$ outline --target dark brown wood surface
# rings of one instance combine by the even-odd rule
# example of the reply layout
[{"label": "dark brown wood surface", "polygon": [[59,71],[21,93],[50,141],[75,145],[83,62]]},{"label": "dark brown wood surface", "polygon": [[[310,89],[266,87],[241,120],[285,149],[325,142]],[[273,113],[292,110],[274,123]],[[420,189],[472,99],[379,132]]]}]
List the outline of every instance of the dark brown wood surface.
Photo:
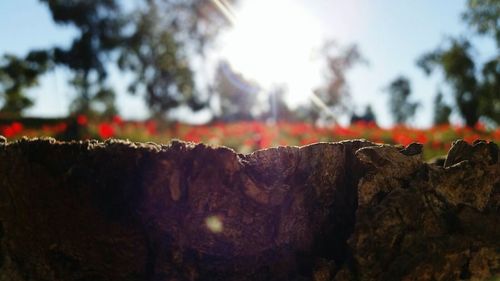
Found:
[{"label": "dark brown wood surface", "polygon": [[11,143],[0,137],[0,280],[96,280],[421,280],[488,279],[500,273],[500,217],[500,168],[497,145],[478,141],[473,147],[463,142],[455,143],[444,166],[422,162],[421,147],[416,144],[406,148],[378,145],[364,141],[316,144],[304,147],[280,147],[242,155],[228,149],[178,142],[167,145],[146,144],[112,140],[102,143],[95,141],[65,143],[49,139],[23,140]]}]

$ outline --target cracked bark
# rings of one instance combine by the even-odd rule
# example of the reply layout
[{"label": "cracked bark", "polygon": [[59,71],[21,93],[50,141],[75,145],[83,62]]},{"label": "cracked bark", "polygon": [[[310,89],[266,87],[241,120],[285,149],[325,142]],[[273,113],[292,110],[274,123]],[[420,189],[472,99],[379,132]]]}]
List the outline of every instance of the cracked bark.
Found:
[{"label": "cracked bark", "polygon": [[304,147],[282,147],[258,151],[248,155],[235,154],[231,149],[177,142],[166,145],[132,143],[114,140],[103,143],[93,141],[68,143],[45,139],[9,142],[0,137],[0,280],[333,280],[411,280],[415,277],[431,280],[482,279],[499,274],[499,241],[500,174],[497,145],[480,141],[473,146],[456,142],[443,166],[424,163],[421,158],[421,147],[415,144],[404,149],[361,141],[316,144]]}]

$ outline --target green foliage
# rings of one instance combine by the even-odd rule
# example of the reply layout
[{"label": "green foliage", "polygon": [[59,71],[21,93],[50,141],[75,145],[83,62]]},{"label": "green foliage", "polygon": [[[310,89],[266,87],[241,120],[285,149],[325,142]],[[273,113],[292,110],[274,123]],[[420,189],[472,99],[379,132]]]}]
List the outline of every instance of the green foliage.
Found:
[{"label": "green foliage", "polygon": [[109,115],[117,111],[114,102],[115,92],[107,86],[108,67],[113,63],[117,62],[122,70],[130,71],[134,77],[130,87],[131,92],[143,94],[154,115],[161,115],[172,108],[184,105],[196,110],[206,106],[195,89],[194,75],[190,66],[190,60],[196,56],[202,55],[203,51],[217,33],[227,22],[220,14],[211,1],[195,0],[180,1],[172,0],[145,0],[139,3],[139,9],[128,15],[123,11],[118,0],[39,0],[47,6],[56,24],[74,26],[78,33],[69,47],[57,47],[44,51],[31,53],[24,59],[6,55],[0,63],[0,80],[1,100],[3,104],[2,112],[18,114],[33,103],[24,95],[24,89],[35,85],[39,76],[46,71],[45,66],[38,60],[43,59],[46,65],[67,67],[73,74],[70,82],[76,90],[78,95],[71,105],[70,112],[91,114],[96,113]]},{"label": "green foliage", "polygon": [[450,46],[446,48],[436,50],[421,57],[417,64],[423,69],[425,73],[430,74],[436,68],[442,70],[446,81],[451,87],[457,109],[465,121],[467,126],[472,127],[476,124],[481,116],[489,118],[493,121],[500,124],[500,82],[500,69],[497,57],[484,65],[480,74],[477,70],[476,63],[473,58],[471,44],[466,40],[451,39]]},{"label": "green foliage", "polygon": [[482,69],[482,77],[483,79],[479,89],[481,97],[482,97],[479,102],[479,109],[483,116],[484,116],[500,125],[500,56],[497,56],[497,58],[490,61],[485,64]]},{"label": "green foliage", "polygon": [[77,0],[73,1],[57,0],[39,0],[48,6],[54,20],[57,24],[74,26],[80,32],[69,48],[63,48],[57,47],[53,49],[53,60],[55,64],[69,68],[73,73],[73,77],[70,81],[77,91],[78,95],[72,104],[70,110],[77,113],[91,113],[96,110],[92,106],[96,100],[102,100],[103,92],[107,94],[104,112],[115,110],[114,103],[114,94],[104,86],[107,75],[106,65],[109,53],[121,44],[121,35],[124,22],[120,8],[115,0]]},{"label": "green foliage", "polygon": [[398,124],[403,124],[410,120],[415,114],[419,106],[419,103],[410,101],[411,89],[410,81],[405,76],[400,76],[390,83],[386,90],[389,94],[389,102],[390,110],[394,120]]},{"label": "green foliage", "polygon": [[[128,15],[122,10],[118,0],[39,0],[49,8],[55,23],[62,25],[69,25],[77,28],[78,34],[69,47],[65,48],[59,47],[46,51],[48,58],[54,65],[66,67],[72,71],[73,76],[70,82],[75,88],[78,94],[71,106],[71,112],[91,114],[98,112],[102,114],[110,114],[117,111],[114,104],[115,92],[107,86],[108,66],[116,60],[122,70],[131,72],[134,78],[129,88],[131,92],[143,94],[154,115],[161,115],[172,108],[185,104],[193,109],[199,109],[205,106],[195,88],[194,76],[189,64],[191,59],[197,54],[202,54],[206,46],[217,33],[219,29],[227,23],[210,1],[194,0],[183,1],[167,0],[146,0],[138,3],[138,10]],[[10,102],[5,102],[10,107],[24,108],[29,105],[29,101],[16,85],[9,93],[10,99],[21,103],[13,107]],[[14,75],[7,76],[13,80],[19,79],[24,88],[33,84],[21,82],[23,77]]]},{"label": "green foliage", "polygon": [[479,34],[489,35],[495,38],[498,46],[500,47],[500,21],[499,17],[500,13],[500,1],[496,0],[468,0],[467,5],[467,10],[463,15],[463,19],[468,23],[470,27],[474,28]]},{"label": "green foliage", "polygon": [[[152,8],[159,16],[156,22],[158,29],[167,30],[174,36],[176,41],[181,44],[183,48],[190,49],[193,53],[203,54],[206,49],[222,28],[226,27],[229,24],[227,20],[216,7],[212,1],[200,0],[145,0],[146,4],[146,9],[153,13]],[[237,0],[228,0],[227,3],[232,4]]]},{"label": "green foliage", "polygon": [[157,25],[161,17],[157,7],[152,4],[147,10],[141,13],[135,24],[136,28],[133,34],[126,39],[119,60],[119,65],[121,69],[131,71],[135,77],[129,88],[131,93],[145,92],[146,101],[154,114],[160,114],[185,103],[194,96],[194,86],[193,73],[189,67],[187,55],[183,52],[179,43],[175,41],[174,34],[169,30]]},{"label": "green foliage", "polygon": [[438,125],[449,124],[449,117],[452,111],[451,107],[444,103],[443,99],[443,95],[440,91],[436,96],[434,100],[434,124]]},{"label": "green foliage", "polygon": [[39,76],[47,71],[51,66],[48,52],[44,51],[31,51],[25,58],[21,58],[11,55],[4,55],[0,62],[0,100],[3,104],[0,110],[2,114],[14,117],[19,117],[25,109],[29,107],[33,104],[32,100],[25,95],[25,89],[37,85]]},{"label": "green foliage", "polygon": [[39,0],[49,6],[53,19],[57,24],[74,26],[78,30],[79,34],[73,41],[71,46],[67,49],[59,48],[54,48],[54,59],[56,63],[61,64],[77,72],[83,72],[89,75],[93,70],[97,74],[99,79],[104,79],[107,74],[105,65],[108,53],[120,45],[121,41],[122,29],[124,25],[124,18],[117,0],[75,0],[71,1],[61,0]]},{"label": "green foliage", "polygon": [[[72,112],[79,113],[81,114],[86,113],[91,116],[95,115],[99,115],[103,117],[111,117],[117,115],[118,113],[115,103],[116,94],[112,88],[102,86],[97,88],[95,93],[90,100],[85,100],[81,98],[76,98],[71,105],[70,110]],[[85,112],[82,110],[85,108],[91,104],[89,111]]]},{"label": "green foliage", "polygon": [[56,47],[52,49],[31,52],[24,58],[6,55],[0,64],[0,87],[3,103],[2,112],[12,115],[20,115],[24,109],[32,105],[32,101],[26,96],[24,90],[37,84],[38,78],[50,68],[57,66],[63,66],[68,68],[74,73],[70,82],[77,89],[78,95],[71,108],[72,112],[88,113],[92,112],[91,104],[97,101],[103,100],[103,93],[107,93],[106,102],[103,103],[107,112],[115,110],[113,99],[114,95],[105,85],[105,79],[107,75],[106,65],[108,61],[108,55],[121,43],[121,30],[124,22],[118,5],[115,0],[77,0],[73,1],[57,0],[39,0],[49,7],[53,20],[58,24],[75,26],[79,33],[68,48]]},{"label": "green foliage", "polygon": [[[110,53],[122,43],[122,34],[125,20],[117,0],[75,0],[71,1],[61,0],[39,0],[48,6],[54,20],[57,24],[74,26],[79,32],[69,48],[56,47],[53,51],[53,59],[55,64],[69,68],[73,73],[71,84],[77,89],[78,95],[71,108],[73,112],[88,113],[93,111],[91,105],[96,100],[100,100],[96,96],[103,91],[108,92],[105,85],[105,79],[108,73],[106,67]],[[114,108],[113,102],[108,101],[115,95],[108,95],[106,105],[112,107],[104,111]]]},{"label": "green foliage", "polygon": [[131,34],[125,37],[118,62],[121,69],[131,72],[134,78],[129,87],[130,92],[143,94],[154,115],[161,116],[171,109],[185,105],[196,111],[207,106],[207,102],[196,89],[194,74],[190,65],[192,59],[203,54],[203,51],[222,26],[226,23],[210,1],[193,0],[187,1],[157,0],[148,0],[143,8],[133,17]]},{"label": "green foliage", "polygon": [[[446,81],[450,88],[455,101],[455,105],[467,126],[474,127],[481,117],[500,125],[500,57],[498,53],[482,66],[475,59],[473,53],[473,47],[468,40],[451,38],[447,46],[425,54],[418,60],[417,64],[428,76],[436,68],[442,71]],[[467,0],[467,11],[463,14],[463,18],[478,34],[492,36],[500,49],[500,2],[495,0]],[[436,102],[436,116],[446,113],[447,109]],[[442,121],[440,116],[436,121]]]},{"label": "green foliage", "polygon": [[470,52],[471,46],[467,40],[461,40],[451,39],[451,43],[449,47],[445,49],[439,49],[423,56],[418,60],[417,64],[429,75],[436,67],[442,69],[445,78],[452,88],[453,93],[458,110],[468,126],[473,127],[479,119],[480,113],[478,109],[480,96],[478,89],[479,82],[476,76],[476,68],[475,63]]}]

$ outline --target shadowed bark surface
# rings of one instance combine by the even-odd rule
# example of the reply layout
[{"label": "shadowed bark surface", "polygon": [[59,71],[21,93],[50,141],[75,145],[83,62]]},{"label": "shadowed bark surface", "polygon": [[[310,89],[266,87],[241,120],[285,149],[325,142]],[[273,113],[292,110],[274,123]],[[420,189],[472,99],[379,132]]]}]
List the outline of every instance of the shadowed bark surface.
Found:
[{"label": "shadowed bark surface", "polygon": [[242,155],[226,148],[216,148],[180,142],[163,145],[134,143],[112,140],[102,143],[94,141],[65,143],[49,139],[27,139],[12,143],[0,137],[0,280],[346,280],[445,280],[494,278],[500,271],[499,241],[500,173],[497,145],[478,141],[473,147],[463,142],[455,143],[443,166],[422,162],[420,145],[414,144],[406,148],[378,145],[364,141],[316,144],[304,147],[280,147]]}]

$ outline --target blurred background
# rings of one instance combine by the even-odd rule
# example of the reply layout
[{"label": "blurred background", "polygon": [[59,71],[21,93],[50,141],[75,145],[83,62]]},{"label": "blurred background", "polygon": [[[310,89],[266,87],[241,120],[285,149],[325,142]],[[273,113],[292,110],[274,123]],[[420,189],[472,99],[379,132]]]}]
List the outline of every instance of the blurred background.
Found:
[{"label": "blurred background", "polygon": [[500,141],[500,0],[448,0],[438,1],[354,0],[350,1],[330,0],[310,1],[302,0],[17,0],[0,2],[0,134],[12,139],[28,136],[52,136],[59,139],[118,138],[166,143],[174,138],[217,145],[226,145],[244,153],[276,145],[303,145],[319,141],[333,141],[356,138],[365,138],[373,141],[406,145],[414,141],[425,143],[426,158],[445,153],[453,139]]}]

